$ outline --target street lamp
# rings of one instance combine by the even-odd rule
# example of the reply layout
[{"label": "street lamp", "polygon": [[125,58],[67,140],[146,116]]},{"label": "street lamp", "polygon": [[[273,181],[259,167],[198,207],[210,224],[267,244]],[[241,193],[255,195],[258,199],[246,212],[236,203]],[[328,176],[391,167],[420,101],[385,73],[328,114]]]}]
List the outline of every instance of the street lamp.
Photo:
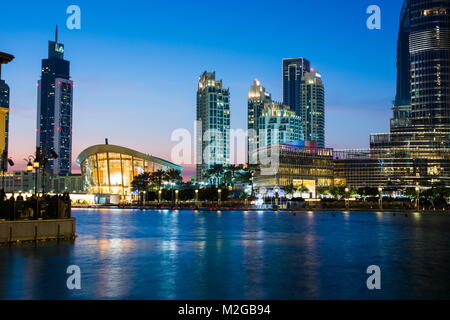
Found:
[{"label": "street lamp", "polygon": [[178,204],[178,200],[179,190],[175,190],[175,203]]},{"label": "street lamp", "polygon": [[38,196],[37,195],[37,192],[38,176],[39,163],[34,156],[31,155],[27,158],[29,159],[23,159],[27,162],[27,166],[26,168],[28,173],[32,173],[33,169],[35,169],[35,178],[34,195]]},{"label": "street lamp", "polygon": [[420,187],[418,186],[415,188],[416,192],[416,208],[419,209],[420,199]]},{"label": "street lamp", "polygon": [[29,161],[27,165],[27,172],[29,172],[29,173],[33,171],[33,164]]},{"label": "street lamp", "polygon": [[221,197],[222,191],[219,187],[218,192],[218,207],[222,206],[221,205]]},{"label": "street lamp", "polygon": [[379,206],[382,211],[383,208],[383,198],[382,196],[383,188],[381,187],[378,188],[379,196]]},{"label": "street lamp", "polygon": [[347,186],[345,189],[345,203],[347,210],[349,207],[349,194],[350,190]]},{"label": "street lamp", "polygon": [[275,186],[273,190],[275,198],[275,203],[278,207],[278,200],[280,189],[278,186]]},{"label": "street lamp", "polygon": [[161,188],[158,192],[158,202],[161,203],[162,199],[162,192]]}]

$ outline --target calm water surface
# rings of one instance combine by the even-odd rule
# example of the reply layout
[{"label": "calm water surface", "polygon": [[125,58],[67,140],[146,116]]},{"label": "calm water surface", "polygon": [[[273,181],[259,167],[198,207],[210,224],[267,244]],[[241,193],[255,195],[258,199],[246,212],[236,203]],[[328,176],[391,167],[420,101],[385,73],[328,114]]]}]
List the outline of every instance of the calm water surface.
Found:
[{"label": "calm water surface", "polygon": [[[336,213],[336,218],[330,213],[296,213],[252,212],[137,211],[125,210],[80,210],[74,210],[79,236],[75,242],[49,243],[36,245],[0,247],[0,299],[387,299],[450,298],[450,217],[409,215],[385,213]],[[379,265],[382,271],[382,290],[374,292],[366,288],[366,270],[369,265]],[[66,268],[71,265],[79,265],[82,273],[82,290],[70,292],[66,286]]]}]

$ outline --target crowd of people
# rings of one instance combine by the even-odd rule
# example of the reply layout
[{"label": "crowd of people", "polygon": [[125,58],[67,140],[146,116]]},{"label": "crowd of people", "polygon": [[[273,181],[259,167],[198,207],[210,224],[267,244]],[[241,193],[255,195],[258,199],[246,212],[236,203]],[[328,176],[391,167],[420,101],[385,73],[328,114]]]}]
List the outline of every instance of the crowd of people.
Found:
[{"label": "crowd of people", "polygon": [[62,219],[71,217],[71,200],[68,193],[57,195],[34,195],[24,198],[21,193],[17,197],[13,194],[8,198],[4,190],[0,190],[0,220],[21,220],[54,219]]}]

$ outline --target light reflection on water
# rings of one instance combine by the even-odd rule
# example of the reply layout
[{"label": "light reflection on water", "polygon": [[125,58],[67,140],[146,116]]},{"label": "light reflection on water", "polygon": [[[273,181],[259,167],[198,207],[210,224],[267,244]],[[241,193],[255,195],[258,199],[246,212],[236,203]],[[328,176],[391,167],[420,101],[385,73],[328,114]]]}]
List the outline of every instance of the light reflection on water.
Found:
[{"label": "light reflection on water", "polygon": [[[295,215],[285,212],[183,211],[73,210],[78,220],[77,228],[79,236],[75,242],[50,243],[35,245],[0,247],[0,298],[5,299],[363,299],[450,298],[450,276],[447,271],[450,260],[450,217],[438,216],[424,216],[418,213],[407,215],[376,212],[349,212],[333,213],[299,212]],[[367,267],[376,264],[382,268],[382,290],[377,293],[366,289]],[[82,273],[82,291],[66,290],[67,267],[74,264],[80,266]]]}]

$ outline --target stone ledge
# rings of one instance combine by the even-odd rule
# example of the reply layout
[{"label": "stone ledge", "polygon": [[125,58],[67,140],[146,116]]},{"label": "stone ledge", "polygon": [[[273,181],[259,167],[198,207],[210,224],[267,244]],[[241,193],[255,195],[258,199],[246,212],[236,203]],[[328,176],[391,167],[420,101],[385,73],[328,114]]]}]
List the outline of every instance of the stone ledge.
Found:
[{"label": "stone ledge", "polygon": [[76,221],[75,217],[70,219],[46,220],[33,220],[11,221],[0,221],[0,244],[20,243],[29,242],[40,242],[60,240],[66,240],[75,239],[76,235]]}]

